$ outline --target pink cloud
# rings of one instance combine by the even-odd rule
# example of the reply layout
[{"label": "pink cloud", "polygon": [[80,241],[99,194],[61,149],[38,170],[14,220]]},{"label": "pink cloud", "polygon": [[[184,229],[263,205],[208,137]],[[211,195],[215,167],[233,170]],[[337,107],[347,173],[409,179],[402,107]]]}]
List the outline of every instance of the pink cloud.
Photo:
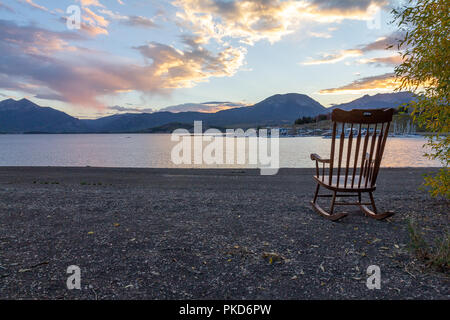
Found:
[{"label": "pink cloud", "polygon": [[[155,42],[134,48],[149,60],[144,64],[134,64],[104,53],[87,54],[81,47],[68,45],[68,40],[79,41],[85,39],[77,33],[65,32],[55,32],[30,26],[19,26],[13,23],[0,20],[0,50],[2,54],[2,63],[0,67],[0,75],[7,76],[7,81],[15,86],[19,83],[32,85],[34,89],[23,87],[19,89],[25,92],[55,97],[74,105],[98,108],[102,108],[101,97],[125,92],[134,91],[151,94],[167,92],[173,89],[193,86],[199,82],[207,81],[211,77],[233,76],[242,63],[245,51],[229,47],[216,55],[198,45],[192,43],[183,51]],[[3,88],[8,87],[4,83]]]}]

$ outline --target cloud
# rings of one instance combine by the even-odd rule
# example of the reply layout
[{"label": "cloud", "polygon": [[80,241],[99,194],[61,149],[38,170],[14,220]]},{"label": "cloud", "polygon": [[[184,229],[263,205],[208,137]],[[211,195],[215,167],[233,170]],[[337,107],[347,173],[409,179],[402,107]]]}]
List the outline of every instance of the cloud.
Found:
[{"label": "cloud", "polygon": [[362,59],[358,60],[359,63],[366,64],[372,64],[376,66],[382,67],[383,66],[396,66],[402,63],[403,59],[401,55],[399,54],[397,55],[385,57],[378,57],[374,58]]},{"label": "cloud", "polygon": [[65,101],[64,97],[58,94],[52,93],[43,93],[36,90],[34,97],[38,99],[48,100]]},{"label": "cloud", "polygon": [[133,26],[143,27],[152,28],[157,26],[153,21],[152,19],[146,17],[140,16],[129,16],[127,20],[124,23],[128,25]]},{"label": "cloud", "polygon": [[210,38],[220,41],[225,37],[238,38],[244,43],[251,44],[264,39],[273,42],[280,40],[283,36],[292,32],[291,26],[294,22],[294,17],[296,13],[301,6],[301,3],[293,1],[284,2],[276,1],[225,1],[203,0],[177,0],[173,3],[183,10],[176,14],[181,21],[181,25],[190,29],[197,35],[204,39],[203,41],[208,42]]},{"label": "cloud", "polygon": [[195,112],[214,113],[223,110],[227,110],[229,109],[249,106],[243,103],[223,102],[205,102],[203,103],[188,103],[177,105],[166,107],[159,110],[160,111],[167,111],[176,113],[181,112],[186,112],[191,111]]},{"label": "cloud", "polygon": [[327,38],[327,39],[332,37],[330,33],[322,32],[311,32],[313,31],[309,32],[309,35],[316,38]]},{"label": "cloud", "polygon": [[304,65],[309,65],[328,64],[335,63],[343,60],[349,57],[357,57],[363,55],[362,51],[353,49],[354,50],[344,50],[336,54],[322,54],[322,58],[314,60],[315,59],[311,59],[302,63]]},{"label": "cloud", "polygon": [[187,28],[203,39],[205,43],[212,39],[220,41],[228,37],[240,39],[240,41],[251,45],[260,40],[266,40],[272,43],[278,41],[283,37],[295,31],[305,22],[334,22],[349,19],[365,20],[370,19],[373,15],[371,8],[382,6],[386,4],[386,0],[346,1],[324,1],[316,0],[310,1],[250,0],[234,1],[212,0],[174,0],[173,4],[182,10],[177,13],[181,26]]},{"label": "cloud", "polygon": [[112,111],[130,113],[153,113],[155,110],[152,108],[141,108],[131,107],[113,106],[109,106],[108,109]]},{"label": "cloud", "polygon": [[106,27],[110,24],[109,23],[103,16],[98,15],[88,8],[86,7],[87,8],[83,8],[83,11],[88,15],[83,17],[83,19],[84,19],[90,23],[92,25],[97,25],[101,27]]},{"label": "cloud", "polygon": [[307,2],[311,3],[305,10],[305,16],[311,18],[317,22],[339,22],[346,19],[355,20],[372,20],[382,7],[384,7],[390,2],[387,0],[357,0],[359,1],[351,0],[312,0]]},{"label": "cloud", "polygon": [[68,41],[84,40],[84,38],[78,34],[67,32],[56,32],[32,26],[26,26],[18,27],[15,23],[4,20],[0,20],[0,43],[9,47],[16,48],[18,53],[25,54],[45,55],[57,51],[67,50],[68,51],[73,50],[76,48],[68,44]]},{"label": "cloud", "polygon": [[[110,22],[103,16],[95,12],[89,8],[91,6],[105,8],[98,0],[76,0],[81,3],[83,13],[81,16],[81,30],[85,33],[93,37],[100,35],[109,35],[107,28]],[[67,20],[67,17],[62,16],[61,19],[65,24]],[[98,10],[103,13],[102,11],[109,11],[105,9]]]},{"label": "cloud", "polygon": [[107,107],[109,110],[118,112],[139,113],[167,112],[177,113],[182,112],[193,112],[214,113],[219,111],[224,110],[241,107],[247,107],[248,105],[244,103],[224,102],[210,101],[212,102],[196,103],[187,103],[165,107],[158,110],[151,108],[126,107],[118,106],[111,106]]},{"label": "cloud", "polygon": [[352,83],[340,87],[322,90],[318,93],[323,94],[358,94],[364,91],[392,91],[399,86],[399,80],[396,78],[394,73],[387,73],[381,75],[362,78],[352,82]]},{"label": "cloud", "polygon": [[[0,20],[0,52],[2,52],[2,62],[0,66],[0,75],[6,82],[0,84],[3,89],[13,87],[27,93],[58,97],[58,99],[74,105],[99,108],[104,106],[99,99],[104,96],[133,91],[138,91],[146,94],[165,93],[176,88],[191,87],[212,77],[232,76],[240,68],[246,51],[238,48],[226,48],[218,54],[214,54],[197,44],[186,44],[187,48],[183,51],[170,46],[154,42],[134,48],[146,58],[146,63],[141,65],[101,52],[90,52],[68,44],[68,40],[84,40],[80,34],[68,32],[55,32],[31,26],[19,26],[11,22]],[[19,86],[26,83],[29,87]]]},{"label": "cloud", "polygon": [[103,8],[100,12],[107,15],[112,19],[120,22],[126,25],[133,26],[149,28],[153,28],[157,26],[153,19],[142,16],[127,16],[112,12],[112,11],[104,9]]},{"label": "cloud", "polygon": [[1,1],[0,4],[0,10],[4,10],[12,13],[15,12],[11,7],[7,5],[2,3]]},{"label": "cloud", "polygon": [[[46,99],[55,99],[76,105],[92,107],[102,107],[101,97],[136,91],[146,94],[164,94],[174,89],[191,87],[216,77],[232,77],[244,64],[244,59],[247,51],[237,41],[251,45],[258,41],[275,42],[312,21],[323,23],[345,19],[364,19],[370,16],[368,9],[375,5],[382,5],[384,1],[373,0],[358,2],[344,1],[244,0],[240,1],[218,0],[174,0],[173,4],[177,7],[177,21],[186,33],[182,37],[183,46],[172,46],[154,41],[133,47],[143,59],[133,63],[131,58],[118,57],[104,52],[89,53],[77,45],[75,41],[85,41],[90,36],[107,35],[109,25],[114,22],[135,26],[153,28],[157,26],[152,18],[135,15],[124,15],[112,12],[97,0],[76,0],[83,8],[82,32],[54,32],[33,26],[21,26],[0,20],[0,51],[2,55],[0,68],[1,88],[13,88]],[[223,102],[190,105],[204,112],[234,107]],[[321,58],[330,61],[341,59],[339,53]],[[344,55],[356,55],[358,51],[347,50]],[[328,37],[325,33],[316,33],[311,36]],[[37,0],[20,0],[36,5]],[[172,110],[185,108],[188,106],[173,106]],[[231,44],[230,39],[237,40]],[[217,51],[211,51],[214,46]],[[211,45],[210,40],[216,41]]]},{"label": "cloud", "polygon": [[116,13],[110,10],[105,9],[101,9],[98,11],[110,17],[111,19],[116,20],[127,20],[128,18],[128,16],[125,16],[118,13]]},{"label": "cloud", "polygon": [[363,52],[367,52],[379,50],[386,50],[390,49],[392,50],[396,50],[397,48],[396,44],[398,44],[399,40],[403,38],[404,34],[400,32],[394,32],[388,35],[389,36],[379,38],[373,42],[363,45],[362,45],[358,48]]},{"label": "cloud", "polygon": [[[108,31],[106,28],[110,23],[104,17],[97,14],[88,8],[83,8],[83,10],[86,14],[82,15],[82,20],[80,23],[80,27],[82,32],[92,37],[95,37],[99,35],[109,35]],[[64,16],[59,19],[65,24],[66,24],[68,18]]]},{"label": "cloud", "polygon": [[48,12],[49,10],[45,7],[41,5],[34,3],[33,0],[18,0],[22,3],[25,3],[31,6],[36,9],[38,9],[42,11]]},{"label": "cloud", "polygon": [[[367,44],[361,45],[357,47],[352,49],[342,50],[337,53],[328,53],[322,54],[322,57],[318,59],[311,59],[303,62],[300,64],[307,65],[313,65],[335,63],[351,57],[357,57],[362,56],[368,52],[386,50],[394,50],[398,47],[395,46],[402,37],[402,33],[395,32],[385,37],[380,38],[372,42]],[[361,63],[370,63],[380,65],[392,64],[395,62],[400,62],[401,64],[401,59],[394,57],[382,58],[362,59],[358,61]]]},{"label": "cloud", "polygon": [[170,46],[155,42],[150,43],[136,48],[143,56],[152,60],[152,71],[162,82],[165,88],[171,88],[192,87],[196,83],[205,81],[211,77],[222,77],[234,75],[243,63],[246,50],[243,48],[226,47],[216,55],[205,49],[198,44],[191,38],[185,37],[183,41],[188,45],[188,50],[182,51]]},{"label": "cloud", "polygon": [[312,0],[311,2],[314,7],[318,10],[322,10],[328,12],[328,11],[335,12],[342,12],[346,13],[353,12],[358,12],[363,13],[367,11],[370,6],[377,6],[381,7],[387,4],[389,2],[386,0],[357,0],[359,1],[351,0]]},{"label": "cloud", "polygon": [[98,1],[100,0],[77,0],[77,2],[80,2],[83,7],[93,6],[100,7],[105,7]]},{"label": "cloud", "polygon": [[82,31],[87,34],[94,37],[98,35],[107,35],[108,33],[108,32],[105,28],[99,27],[99,26],[83,22],[82,21],[80,26]]}]

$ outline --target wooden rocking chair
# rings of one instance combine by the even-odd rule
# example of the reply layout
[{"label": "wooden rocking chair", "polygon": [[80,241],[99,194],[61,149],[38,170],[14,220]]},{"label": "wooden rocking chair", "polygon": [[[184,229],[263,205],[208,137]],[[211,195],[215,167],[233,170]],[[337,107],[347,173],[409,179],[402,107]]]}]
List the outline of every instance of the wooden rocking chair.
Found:
[{"label": "wooden rocking chair", "polygon": [[[383,219],[394,214],[393,212],[378,213],[374,202],[373,193],[376,188],[376,182],[393,114],[393,109],[378,109],[362,110],[356,109],[349,111],[334,109],[332,113],[332,138],[330,158],[325,160],[316,154],[311,154],[311,159],[316,161],[316,174],[314,178],[317,183],[315,194],[311,203],[315,211],[321,215],[333,221],[345,217],[348,213],[333,213],[336,205],[358,205],[367,216],[377,219]],[[329,213],[321,208],[316,201],[320,197],[332,197]],[[358,202],[337,202],[336,199],[342,197],[358,197]],[[323,195],[319,193],[320,185],[333,192],[331,194]],[[369,193],[370,203],[362,203],[362,193]],[[322,169],[320,174],[319,164],[322,164]],[[339,149],[336,154],[336,141]],[[366,206],[371,205],[372,211]]]}]

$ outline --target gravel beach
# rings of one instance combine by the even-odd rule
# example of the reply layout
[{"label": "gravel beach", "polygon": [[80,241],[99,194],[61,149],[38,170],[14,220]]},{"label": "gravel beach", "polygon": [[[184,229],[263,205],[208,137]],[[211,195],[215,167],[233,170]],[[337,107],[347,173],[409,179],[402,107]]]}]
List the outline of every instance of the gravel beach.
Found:
[{"label": "gravel beach", "polygon": [[[309,203],[315,188],[312,169],[282,169],[276,176],[260,176],[257,170],[128,169],[108,168],[0,167],[0,299],[450,299],[449,275],[426,268],[409,253],[408,219],[415,219],[430,243],[449,230],[449,202],[430,198],[427,192],[419,189],[425,173],[435,169],[415,168],[381,169],[375,199],[380,210],[393,210],[397,214],[384,221],[376,221],[364,216],[356,207],[337,207],[351,214],[338,222],[331,222],[313,212]],[[381,289],[369,290],[366,286],[366,268],[375,264],[381,269]],[[70,264],[81,268],[81,290],[67,290],[67,268]]]}]

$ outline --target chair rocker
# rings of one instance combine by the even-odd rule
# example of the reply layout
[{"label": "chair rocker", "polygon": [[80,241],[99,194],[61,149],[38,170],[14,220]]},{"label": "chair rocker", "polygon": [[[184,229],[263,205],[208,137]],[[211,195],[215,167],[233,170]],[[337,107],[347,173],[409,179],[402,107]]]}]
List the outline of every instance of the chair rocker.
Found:
[{"label": "chair rocker", "polygon": [[[332,137],[330,157],[326,160],[316,154],[311,154],[311,160],[316,162],[316,174],[313,178],[317,183],[315,194],[311,203],[314,210],[321,215],[333,221],[339,220],[347,215],[347,213],[334,213],[335,206],[350,205],[357,205],[365,215],[378,220],[394,215],[392,211],[378,213],[373,196],[376,186],[376,182],[393,115],[393,109],[354,109],[350,111],[346,111],[339,109],[334,109],[332,113]],[[329,211],[324,210],[316,201],[321,197],[331,197],[331,203]],[[335,199],[344,197],[357,197],[358,202],[340,202]],[[321,186],[332,191],[332,194],[318,194]],[[369,193],[370,202],[362,202],[362,193]],[[321,170],[318,168],[321,163]],[[372,206],[372,210],[367,207]]]}]

